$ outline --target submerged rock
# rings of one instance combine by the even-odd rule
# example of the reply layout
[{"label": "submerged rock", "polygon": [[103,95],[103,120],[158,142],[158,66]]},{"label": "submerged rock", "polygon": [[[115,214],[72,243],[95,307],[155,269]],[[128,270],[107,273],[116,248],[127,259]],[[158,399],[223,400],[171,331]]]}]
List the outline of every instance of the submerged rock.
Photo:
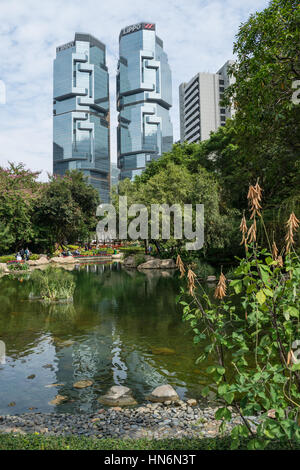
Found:
[{"label": "submerged rock", "polygon": [[81,380],[73,384],[73,387],[78,389],[82,389],[92,386],[94,382],[91,380]]},{"label": "submerged rock", "polygon": [[62,383],[55,383],[57,384],[53,384],[45,385],[45,388],[50,388],[64,386],[64,384]]},{"label": "submerged rock", "polygon": [[132,391],[127,387],[123,386],[112,386],[106,394],[98,399],[99,402],[105,405],[114,407],[136,405],[137,403],[132,395]]},{"label": "submerged rock", "polygon": [[49,402],[50,405],[58,405],[62,403],[68,399],[68,397],[60,395],[57,395],[54,399]]},{"label": "submerged rock", "polygon": [[148,398],[150,401],[163,403],[169,401],[175,401],[179,400],[179,397],[177,393],[171,385],[167,384],[158,387],[153,390],[151,394]]},{"label": "submerged rock", "polygon": [[157,355],[171,355],[176,354],[176,351],[173,349],[165,347],[155,347],[151,349],[152,354]]}]

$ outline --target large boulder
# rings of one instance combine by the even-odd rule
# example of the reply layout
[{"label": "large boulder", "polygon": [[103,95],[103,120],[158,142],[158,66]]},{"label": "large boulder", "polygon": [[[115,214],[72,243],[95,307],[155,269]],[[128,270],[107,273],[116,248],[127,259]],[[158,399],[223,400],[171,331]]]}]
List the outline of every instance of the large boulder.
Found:
[{"label": "large boulder", "polygon": [[162,261],[161,259],[161,264],[160,268],[163,269],[176,269],[176,264],[174,260],[172,259],[163,259]]},{"label": "large boulder", "polygon": [[154,258],[138,266],[139,271],[140,270],[149,269],[176,269],[176,264],[173,259],[162,259],[164,260],[156,259]]},{"label": "large boulder", "polygon": [[105,395],[99,398],[98,401],[102,404],[108,406],[125,406],[136,405],[137,403],[132,395],[132,391],[127,387],[123,386],[112,386]]},{"label": "large boulder", "polygon": [[6,263],[0,263],[0,275],[1,273],[5,273],[9,272],[9,271],[8,267]]},{"label": "large boulder", "polygon": [[49,261],[47,257],[42,257],[37,260],[30,260],[30,258],[28,262],[29,266],[40,266],[49,264]]},{"label": "large boulder", "polygon": [[135,259],[135,256],[133,255],[128,256],[126,259],[125,258],[123,265],[125,266],[123,267],[131,268],[135,268],[137,267],[137,263]]},{"label": "large boulder", "polygon": [[139,269],[143,270],[144,269],[160,269],[160,263],[162,262],[158,259],[152,259],[148,261],[139,265],[138,268]]},{"label": "large boulder", "polygon": [[178,401],[179,397],[177,393],[171,385],[167,384],[158,387],[154,389],[148,398],[150,401],[155,402],[159,402],[163,403],[167,401]]},{"label": "large boulder", "polygon": [[65,264],[74,264],[78,261],[72,256],[68,256],[66,257],[55,257],[51,258],[50,262],[52,263]]}]

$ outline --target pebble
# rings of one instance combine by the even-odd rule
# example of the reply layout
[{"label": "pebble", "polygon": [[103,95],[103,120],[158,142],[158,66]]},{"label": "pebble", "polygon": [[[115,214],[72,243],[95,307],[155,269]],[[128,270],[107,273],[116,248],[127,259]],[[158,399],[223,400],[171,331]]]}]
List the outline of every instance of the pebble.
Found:
[{"label": "pebble", "polygon": [[[141,437],[149,439],[164,437],[168,438],[189,437],[212,437],[218,435],[221,421],[216,421],[214,417],[217,408],[201,408],[197,406],[190,407],[183,402],[183,406],[177,403],[171,406],[145,405],[129,409],[116,407],[109,409],[100,409],[92,414],[44,413],[31,412],[15,415],[0,416],[0,433],[10,432],[23,434],[36,432],[45,435],[54,435],[58,436],[71,435],[84,436],[98,438],[129,438],[136,439]],[[241,418],[234,414],[227,428],[227,433],[237,424],[241,424]],[[255,424],[259,424],[259,417],[252,417]]]}]

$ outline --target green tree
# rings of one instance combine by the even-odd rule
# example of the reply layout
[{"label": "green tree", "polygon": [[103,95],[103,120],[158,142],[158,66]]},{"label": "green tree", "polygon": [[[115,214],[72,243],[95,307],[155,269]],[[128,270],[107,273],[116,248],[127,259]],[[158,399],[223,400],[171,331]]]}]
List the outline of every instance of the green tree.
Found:
[{"label": "green tree", "polygon": [[96,210],[100,201],[98,193],[94,188],[86,183],[83,175],[77,171],[67,172],[64,177],[51,176],[49,182],[43,185],[39,199],[36,201],[34,221],[38,239],[42,244],[46,242],[49,248],[53,248],[55,243],[63,244],[66,240],[71,243],[80,240],[84,240],[89,238],[90,232],[95,231],[97,222],[96,215]]}]

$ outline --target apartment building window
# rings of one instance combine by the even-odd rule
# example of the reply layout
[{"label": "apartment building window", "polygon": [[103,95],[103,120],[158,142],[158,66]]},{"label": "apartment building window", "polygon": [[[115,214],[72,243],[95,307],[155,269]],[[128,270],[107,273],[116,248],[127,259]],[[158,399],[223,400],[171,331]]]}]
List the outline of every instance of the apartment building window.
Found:
[{"label": "apartment building window", "polygon": [[226,112],[225,108],[221,108],[220,111],[221,114],[226,114]]}]

